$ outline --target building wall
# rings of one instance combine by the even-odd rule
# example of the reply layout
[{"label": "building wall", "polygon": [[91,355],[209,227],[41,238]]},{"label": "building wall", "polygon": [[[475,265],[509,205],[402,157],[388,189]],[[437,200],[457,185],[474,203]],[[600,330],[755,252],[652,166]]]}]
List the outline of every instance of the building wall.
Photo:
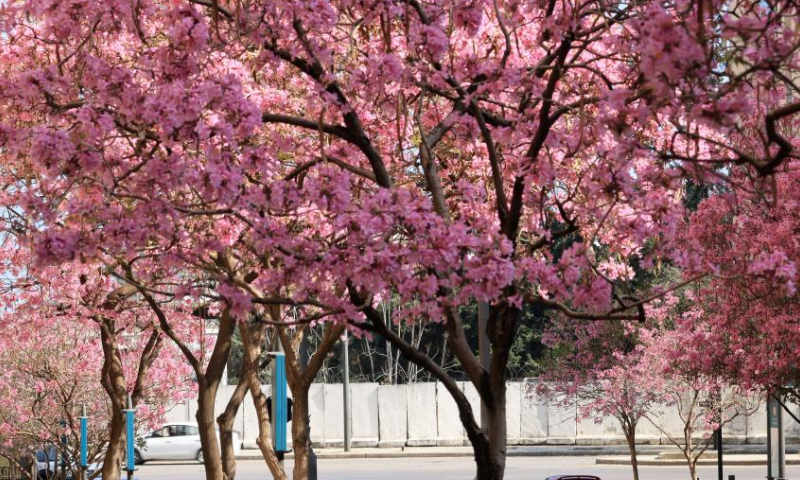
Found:
[{"label": "building wall", "polygon": [[[439,383],[420,383],[405,385],[368,384],[350,384],[351,428],[354,447],[445,446],[469,445],[454,402],[445,388]],[[625,443],[622,431],[615,418],[589,419],[580,417],[574,403],[538,397],[524,382],[508,382],[506,404],[509,445],[608,445]],[[310,393],[311,436],[316,445],[326,447],[342,447],[344,429],[342,384],[313,384]],[[766,413],[763,405],[749,417],[739,417],[725,426],[723,432],[727,443],[766,443]],[[246,448],[254,447],[258,432],[255,410],[249,395],[237,414],[235,426]],[[670,444],[669,439],[657,428],[643,419],[637,430],[637,442],[645,444]],[[663,430],[677,432],[683,430],[675,407],[659,407],[657,418]],[[166,416],[169,421],[195,421],[196,401],[173,406]],[[476,391],[470,383],[458,383],[472,405],[476,420],[480,421],[480,402]],[[224,409],[235,386],[220,386],[216,407],[218,413]],[[800,430],[787,419],[787,441],[795,443],[800,436]],[[265,394],[269,395],[269,387],[264,387]]]}]

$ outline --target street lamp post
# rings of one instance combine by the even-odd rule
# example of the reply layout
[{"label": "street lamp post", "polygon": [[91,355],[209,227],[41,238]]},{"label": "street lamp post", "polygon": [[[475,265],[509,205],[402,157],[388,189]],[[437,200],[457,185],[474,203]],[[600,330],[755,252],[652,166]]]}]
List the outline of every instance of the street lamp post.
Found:
[{"label": "street lamp post", "polygon": [[[716,436],[717,457],[718,475],[718,480],[724,480],[723,469],[723,453],[722,426],[720,425],[715,432]],[[720,412],[720,423],[721,421],[721,410]]]},{"label": "street lamp post", "polygon": [[768,425],[767,434],[768,458],[768,480],[786,480],[785,469],[786,465],[785,460],[785,442],[783,428],[782,408],[779,401],[775,396],[769,395],[767,405],[767,421]]}]

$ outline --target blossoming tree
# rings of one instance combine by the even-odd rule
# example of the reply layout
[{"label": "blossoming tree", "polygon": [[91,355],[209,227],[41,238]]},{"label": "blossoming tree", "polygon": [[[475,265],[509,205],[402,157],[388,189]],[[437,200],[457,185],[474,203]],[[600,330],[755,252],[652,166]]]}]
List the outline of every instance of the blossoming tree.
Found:
[{"label": "blossoming tree", "polygon": [[706,371],[695,360],[692,355],[687,355],[683,350],[694,336],[696,311],[691,310],[681,315],[674,315],[672,325],[648,332],[643,341],[644,354],[633,370],[642,390],[658,392],[665,409],[671,409],[675,414],[679,428],[671,428],[662,418],[664,410],[655,409],[647,412],[643,417],[662,434],[662,438],[679,449],[687,463],[690,479],[697,478],[696,470],[698,460],[711,445],[715,430],[722,428],[739,417],[753,414],[762,402],[762,395],[740,385],[728,383],[726,378]]},{"label": "blossoming tree", "polygon": [[[187,0],[7,1],[1,15],[0,146],[6,197],[30,223],[35,254],[43,264],[94,258],[114,269],[136,257],[157,258],[158,273],[144,278],[176,278],[198,270],[214,280],[203,291],[224,301],[232,318],[244,318],[254,305],[314,305],[320,319],[383,335],[412,361],[429,370],[452,395],[475,453],[479,479],[503,478],[506,450],[505,369],[522,307],[550,308],[575,319],[641,320],[645,303],[664,294],[662,290],[631,296],[626,261],[635,256],[647,269],[664,257],[692,271],[686,282],[714,270],[701,251],[676,247],[686,213],[679,199],[685,180],[728,182],[718,171],[736,165],[756,177],[775,174],[797,155],[785,129],[800,105],[774,93],[792,89],[798,36],[787,18],[799,13],[794,2],[773,0],[649,2],[472,0],[268,1]],[[487,425],[479,425],[464,394],[450,375],[386,327],[374,303],[390,295],[405,306],[395,316],[444,323],[449,345],[487,408]],[[490,365],[486,369],[466,341],[459,307],[474,301],[489,302]],[[728,140],[742,133],[741,116],[755,119],[758,134],[746,149]],[[152,298],[182,296],[196,287],[177,284],[166,290],[142,280]],[[569,238],[571,245],[556,258],[550,247]],[[220,478],[221,468],[207,468],[208,480]],[[762,189],[757,181],[731,187]]]},{"label": "blossoming tree", "polygon": [[[57,367],[30,367],[35,371],[48,372],[48,381],[56,385],[73,382],[74,386],[48,390],[51,397],[54,391],[61,394],[44,400],[62,402],[61,409],[68,412],[71,420],[81,399],[68,392],[88,389],[87,383],[96,382],[104,395],[97,398],[95,391],[83,395],[94,404],[92,411],[109,431],[103,436],[105,448],[103,468],[105,478],[118,478],[124,453],[125,411],[129,395],[134,407],[150,412],[148,422],[164,417],[165,406],[182,400],[189,389],[175,388],[175,382],[189,381],[188,366],[182,361],[176,349],[164,344],[165,335],[158,327],[154,313],[148,305],[134,298],[135,288],[111,277],[101,263],[73,262],[56,265],[40,265],[32,258],[26,230],[13,218],[14,206],[6,205],[4,225],[11,227],[3,234],[0,258],[4,310],[2,324],[7,340],[25,350],[16,357],[20,362],[16,367],[26,373],[22,363],[28,355],[33,362],[39,358],[29,353],[38,343],[47,354],[39,360],[45,364],[51,359]],[[25,401],[12,394],[9,399],[26,406]]]},{"label": "blossoming tree", "polygon": [[545,372],[536,384],[532,384],[528,395],[536,394],[571,407],[577,407],[579,417],[601,422],[613,417],[619,423],[629,449],[634,480],[639,480],[637,452],[637,428],[645,419],[648,411],[663,401],[663,392],[649,387],[641,374],[644,369],[640,367],[646,354],[646,348],[640,337],[643,327],[636,323],[615,323],[577,322],[562,318],[553,319],[543,339],[551,351]]},{"label": "blossoming tree", "polygon": [[[140,428],[152,428],[164,417],[166,406],[186,398],[187,389],[175,388],[175,381],[186,377],[187,370],[174,351],[168,348],[158,356],[160,333],[154,336],[147,310],[126,308],[112,310],[92,305],[90,297],[97,294],[96,285],[88,286],[84,274],[49,271],[51,283],[40,280],[14,293],[13,310],[4,311],[0,325],[4,344],[1,355],[4,368],[1,388],[3,397],[2,414],[3,439],[6,446],[20,451],[48,444],[55,445],[60,454],[70,459],[68,468],[78,464],[78,419],[84,405],[90,416],[90,459],[102,458],[104,476],[118,476],[124,449],[124,418],[125,398],[131,394]],[[62,446],[60,435],[66,435],[70,442]],[[106,296],[99,298],[107,306]]]},{"label": "blossoming tree", "polygon": [[[619,422],[629,448],[634,479],[639,478],[636,449],[637,427],[645,422],[657,430],[664,441],[679,449],[686,461],[691,479],[696,478],[697,462],[713,441],[713,432],[740,416],[754,413],[763,399],[759,393],[728,382],[727,378],[706,370],[698,355],[686,352],[696,335],[696,308],[678,308],[678,297],[668,294],[664,300],[648,307],[648,320],[645,324],[571,323],[562,319],[553,322],[546,337],[548,343],[554,350],[554,362],[536,387],[538,392],[567,405],[576,406],[583,417],[602,421],[611,416]],[[682,292],[690,298],[692,292]],[[707,351],[701,356],[709,356]]]},{"label": "blossoming tree", "polygon": [[765,191],[753,191],[736,195],[716,195],[701,203],[694,225],[687,233],[686,242],[703,249],[705,257],[720,267],[716,275],[704,285],[699,294],[703,301],[698,303],[694,333],[687,341],[684,352],[699,368],[711,374],[720,375],[746,387],[773,393],[787,394],[796,403],[800,398],[797,387],[800,383],[797,367],[797,344],[800,327],[797,314],[798,298],[796,294],[797,264],[800,258],[797,241],[798,222],[796,190],[800,185],[800,179],[794,169],[788,169],[766,182]]}]

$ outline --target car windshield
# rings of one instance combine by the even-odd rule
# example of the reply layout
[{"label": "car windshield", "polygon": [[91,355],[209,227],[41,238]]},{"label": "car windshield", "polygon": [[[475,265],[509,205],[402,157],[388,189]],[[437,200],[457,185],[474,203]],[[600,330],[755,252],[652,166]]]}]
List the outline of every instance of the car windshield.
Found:
[{"label": "car windshield", "polygon": [[150,436],[155,437],[163,437],[180,436],[195,435],[199,435],[198,427],[193,425],[168,425],[151,432]]},{"label": "car windshield", "polygon": [[188,425],[178,425],[176,428],[176,434],[183,436],[194,435],[198,435],[198,428],[194,426]]},{"label": "car windshield", "polygon": [[56,450],[54,446],[50,446],[45,449],[40,449],[36,451],[36,457],[37,461],[42,462],[52,461],[56,460],[57,456],[58,456]]}]

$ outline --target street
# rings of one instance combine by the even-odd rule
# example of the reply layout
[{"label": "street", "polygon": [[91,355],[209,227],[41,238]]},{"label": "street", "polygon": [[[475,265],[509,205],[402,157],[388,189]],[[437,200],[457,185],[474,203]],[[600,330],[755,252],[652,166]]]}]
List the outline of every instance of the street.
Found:
[{"label": "street", "polygon": [[[473,480],[474,468],[472,459],[465,457],[451,458],[340,459],[319,460],[318,469],[320,480]],[[550,475],[572,473],[599,475],[604,480],[628,480],[632,478],[629,466],[595,466],[593,457],[510,457],[508,461],[505,479],[510,480],[543,480]],[[194,462],[153,462],[141,466],[135,475],[138,480],[204,480],[203,466]],[[688,468],[677,467],[640,467],[640,480],[688,480]],[[270,475],[263,461],[257,460],[242,460],[237,463],[237,480],[271,480]],[[766,475],[766,466],[728,467],[725,471],[725,480],[731,475],[735,475],[737,480],[762,480]],[[700,480],[715,480],[717,475],[716,467],[700,467],[698,473]],[[791,480],[800,478],[800,466],[788,466],[788,476]],[[287,462],[287,467],[291,467],[291,462]]]}]

